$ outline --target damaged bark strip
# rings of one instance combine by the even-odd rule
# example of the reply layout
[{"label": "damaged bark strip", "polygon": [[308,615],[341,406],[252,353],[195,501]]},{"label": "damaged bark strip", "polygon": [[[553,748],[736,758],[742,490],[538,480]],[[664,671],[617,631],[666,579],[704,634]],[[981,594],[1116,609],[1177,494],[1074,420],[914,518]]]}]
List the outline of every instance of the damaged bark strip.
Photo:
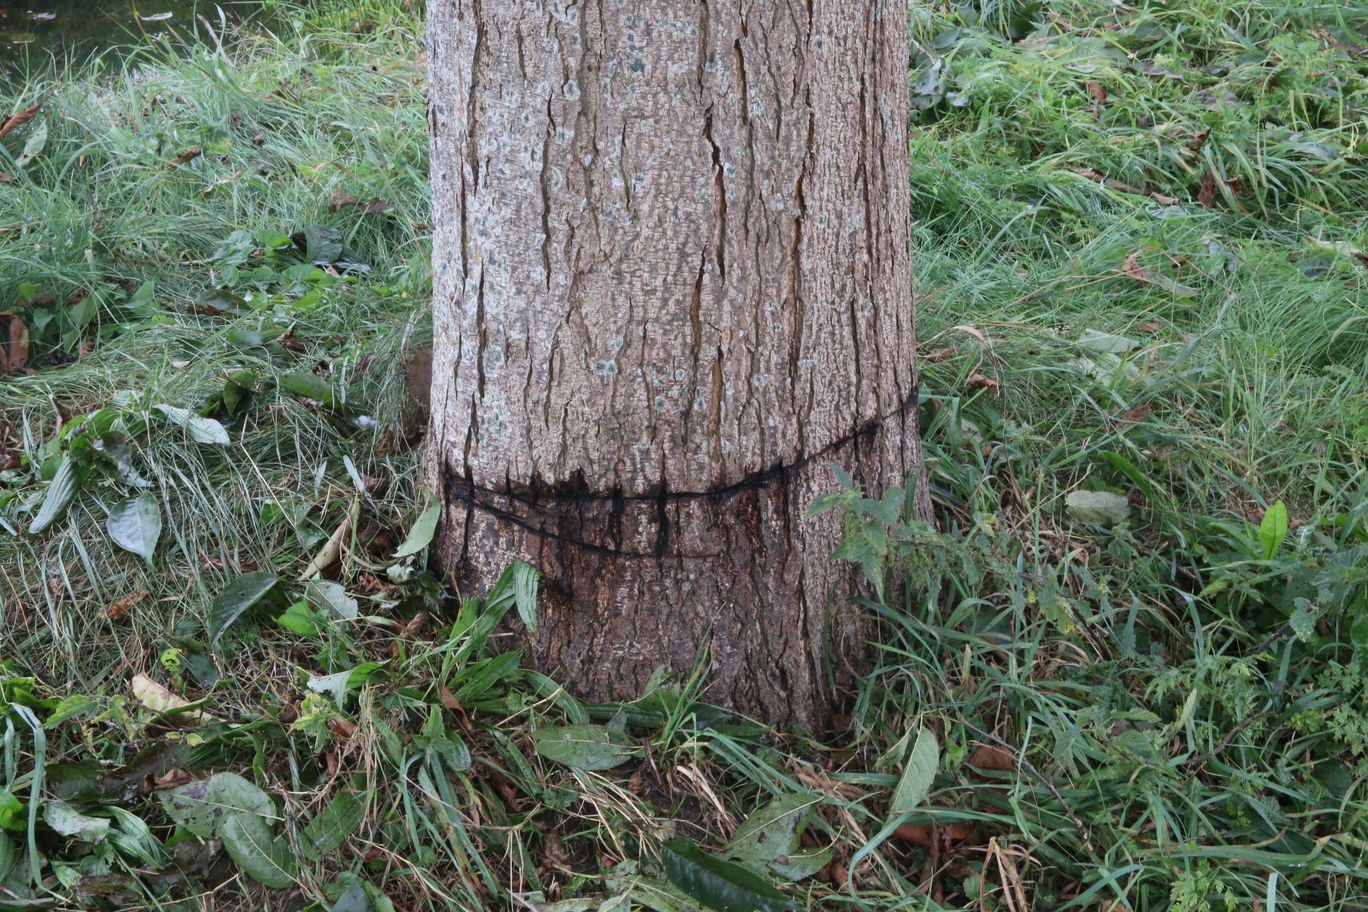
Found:
[{"label": "damaged bark strip", "polygon": [[511,558],[541,565],[553,590],[545,622],[527,644],[533,661],[591,699],[633,698],[658,663],[686,673],[702,643],[710,644],[710,698],[780,723],[822,724],[828,699],[824,666],[860,640],[849,611],[827,612],[855,591],[850,571],[825,559],[837,543],[837,518],[806,519],[809,502],[835,485],[826,463],[841,465],[874,493],[917,470],[913,302],[908,254],[906,130],[906,10],[890,0],[532,0],[437,0],[429,5],[434,236],[434,357],[427,473],[449,504],[438,547],[444,567],[470,591],[487,587]]}]

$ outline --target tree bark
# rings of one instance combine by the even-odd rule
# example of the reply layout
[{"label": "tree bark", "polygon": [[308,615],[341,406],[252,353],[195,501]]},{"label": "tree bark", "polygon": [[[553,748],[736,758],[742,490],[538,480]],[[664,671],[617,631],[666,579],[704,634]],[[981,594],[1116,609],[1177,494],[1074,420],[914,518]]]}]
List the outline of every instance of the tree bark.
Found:
[{"label": "tree bark", "polygon": [[[890,0],[429,0],[434,222],[434,361],[427,471],[448,506],[437,546],[443,566],[466,591],[485,589],[513,557],[539,565],[550,583],[538,631],[524,637],[530,660],[588,699],[632,699],[658,665],[687,673],[704,648],[708,699],[783,725],[823,726],[833,682],[862,650],[863,628],[847,603],[856,586],[849,567],[826,560],[839,541],[839,519],[806,517],[812,499],[837,485],[829,466],[840,465],[872,491],[905,483],[918,469],[914,312],[908,245],[906,10]],[[924,486],[918,485],[917,510],[929,516]]]}]

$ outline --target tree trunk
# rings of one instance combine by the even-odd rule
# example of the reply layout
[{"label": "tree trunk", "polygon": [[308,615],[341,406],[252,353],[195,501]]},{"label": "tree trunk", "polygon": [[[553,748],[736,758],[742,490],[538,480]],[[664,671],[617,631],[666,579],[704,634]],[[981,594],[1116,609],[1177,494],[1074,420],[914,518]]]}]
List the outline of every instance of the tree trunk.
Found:
[{"label": "tree trunk", "polygon": [[588,699],[632,699],[660,664],[685,673],[704,654],[709,699],[781,725],[824,725],[833,681],[862,649],[862,625],[845,603],[856,589],[850,566],[826,560],[839,541],[838,517],[807,518],[810,501],[837,485],[829,466],[840,465],[871,490],[904,483],[918,468],[913,302],[908,247],[906,10],[902,2],[875,0],[429,0],[434,217],[435,347],[427,473],[448,506],[437,548],[444,567],[467,592],[486,588],[513,557],[542,567],[549,585],[539,628],[525,640],[530,660]]}]

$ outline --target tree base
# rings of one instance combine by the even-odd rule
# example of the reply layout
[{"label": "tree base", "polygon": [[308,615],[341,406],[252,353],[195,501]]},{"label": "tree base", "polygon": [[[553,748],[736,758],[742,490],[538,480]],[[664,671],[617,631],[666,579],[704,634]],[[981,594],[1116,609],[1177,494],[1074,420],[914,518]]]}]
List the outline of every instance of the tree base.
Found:
[{"label": "tree base", "polygon": [[[444,464],[441,482],[447,511],[439,538],[439,554],[463,596],[487,591],[512,559],[527,560],[546,574],[537,632],[518,632],[529,663],[564,682],[576,696],[595,702],[636,699],[658,666],[686,676],[701,658],[706,674],[704,699],[787,729],[799,726],[818,734],[828,727],[834,692],[850,683],[867,652],[868,621],[850,603],[860,590],[854,565],[827,559],[842,539],[838,515],[807,516],[808,507],[819,495],[838,489],[832,467],[840,466],[870,493],[905,484],[920,465],[913,396],[899,413],[872,424],[796,465],[776,468],[716,490],[627,497],[560,486],[555,489],[497,491],[477,486]],[[917,512],[929,520],[930,510],[924,484],[917,484]]]}]

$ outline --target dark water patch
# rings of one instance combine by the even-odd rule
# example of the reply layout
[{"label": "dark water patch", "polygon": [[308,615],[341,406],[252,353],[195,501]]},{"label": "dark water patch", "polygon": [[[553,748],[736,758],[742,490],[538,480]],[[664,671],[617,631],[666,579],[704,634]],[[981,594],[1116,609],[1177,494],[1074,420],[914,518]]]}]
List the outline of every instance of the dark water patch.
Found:
[{"label": "dark water patch", "polygon": [[204,0],[34,0],[0,0],[0,73],[28,61],[37,61],[50,57],[67,60],[135,43],[148,35],[188,36],[201,27],[196,17],[203,16],[216,28],[220,22],[220,9],[230,19],[244,17],[260,5],[256,0],[217,3]]}]

